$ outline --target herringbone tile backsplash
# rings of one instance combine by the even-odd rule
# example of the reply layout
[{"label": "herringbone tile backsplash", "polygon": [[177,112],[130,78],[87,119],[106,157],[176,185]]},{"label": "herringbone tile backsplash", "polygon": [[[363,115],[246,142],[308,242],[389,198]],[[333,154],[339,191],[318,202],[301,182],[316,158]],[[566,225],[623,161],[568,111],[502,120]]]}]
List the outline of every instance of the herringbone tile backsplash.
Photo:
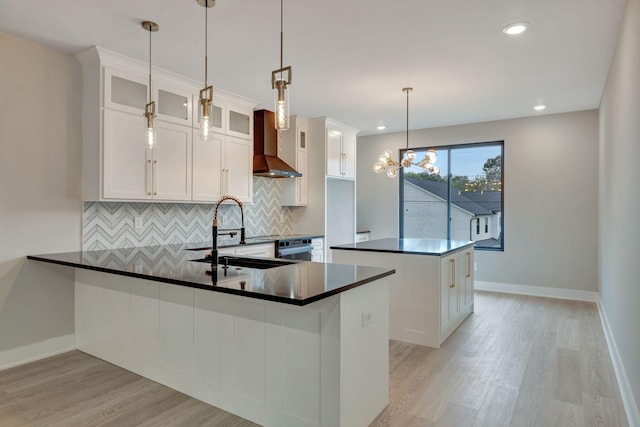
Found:
[{"label": "herringbone tile backsplash", "polygon": [[[209,242],[211,238],[211,223],[214,213],[214,204],[142,203],[100,202],[85,202],[83,217],[83,250],[107,249],[182,243]],[[280,206],[281,195],[279,179],[254,177],[254,203],[244,205],[246,236],[256,236],[292,233],[292,210]],[[219,228],[240,228],[240,211],[236,205],[221,205],[218,216],[224,216],[224,223]],[[135,217],[141,217],[142,227],[137,230],[134,226]],[[233,241],[239,240],[237,235]]]}]

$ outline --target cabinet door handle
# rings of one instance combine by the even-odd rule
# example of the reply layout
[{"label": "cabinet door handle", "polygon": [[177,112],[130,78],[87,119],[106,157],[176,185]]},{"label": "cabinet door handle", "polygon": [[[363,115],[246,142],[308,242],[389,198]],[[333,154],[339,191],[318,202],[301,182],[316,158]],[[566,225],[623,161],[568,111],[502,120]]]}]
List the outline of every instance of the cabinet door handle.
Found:
[{"label": "cabinet door handle", "polygon": [[152,164],[151,166],[152,161],[150,159],[147,161],[146,176],[146,183],[145,187],[148,195],[151,196],[152,192],[151,193],[152,179]]},{"label": "cabinet door handle", "polygon": [[450,259],[451,273],[451,282],[449,286],[450,288],[454,288],[455,286],[455,259]]},{"label": "cabinet door handle", "polygon": [[471,259],[470,252],[468,252],[466,253],[467,257],[467,273],[466,277],[468,278],[471,277]]},{"label": "cabinet door handle", "polygon": [[157,195],[158,189],[158,161],[156,160],[154,160],[154,172],[153,170],[154,178],[154,185],[153,194],[156,195]]}]

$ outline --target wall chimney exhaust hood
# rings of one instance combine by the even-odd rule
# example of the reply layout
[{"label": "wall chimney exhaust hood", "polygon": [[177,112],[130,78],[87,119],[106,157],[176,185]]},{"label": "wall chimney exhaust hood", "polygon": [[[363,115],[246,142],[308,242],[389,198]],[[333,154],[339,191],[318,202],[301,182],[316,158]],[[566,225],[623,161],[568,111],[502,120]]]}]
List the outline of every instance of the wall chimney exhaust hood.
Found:
[{"label": "wall chimney exhaust hood", "polygon": [[254,112],[254,144],[253,167],[253,175],[274,178],[287,178],[300,177],[303,175],[296,171],[289,165],[277,156],[278,152],[277,147],[278,142],[277,133],[274,124],[274,113],[268,110],[258,110]]}]

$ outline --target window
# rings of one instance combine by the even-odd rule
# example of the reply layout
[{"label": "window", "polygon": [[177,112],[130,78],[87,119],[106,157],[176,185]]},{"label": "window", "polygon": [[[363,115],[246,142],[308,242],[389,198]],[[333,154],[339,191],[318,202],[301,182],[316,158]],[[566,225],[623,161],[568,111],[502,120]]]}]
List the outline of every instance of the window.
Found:
[{"label": "window", "polygon": [[[503,228],[503,154],[504,150],[503,141],[495,142],[442,146],[436,148],[438,159],[436,164],[440,169],[440,175],[430,175],[418,167],[413,166],[400,171],[400,237],[410,238],[464,240],[474,240],[476,249],[503,250],[504,243]],[[414,149],[418,160],[422,159],[427,149],[432,147]]]}]

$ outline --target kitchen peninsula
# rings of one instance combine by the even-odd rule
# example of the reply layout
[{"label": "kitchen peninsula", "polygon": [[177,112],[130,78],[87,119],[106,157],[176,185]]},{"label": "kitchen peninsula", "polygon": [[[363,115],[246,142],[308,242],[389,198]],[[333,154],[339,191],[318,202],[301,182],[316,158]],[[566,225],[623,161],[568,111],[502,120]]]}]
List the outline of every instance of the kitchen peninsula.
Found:
[{"label": "kitchen peninsula", "polygon": [[474,250],[472,241],[460,241],[437,239],[398,239],[388,238],[360,242],[331,247],[333,262],[348,264],[382,266],[396,269],[390,288],[390,338],[397,340],[438,348],[444,341],[474,310]]},{"label": "kitchen peninsula", "polygon": [[31,256],[30,260],[43,261],[75,268],[75,335],[78,349],[265,426],[364,426],[369,424],[388,403],[388,283],[394,269],[280,260],[271,260],[272,268],[234,266],[234,258],[228,258],[229,268],[218,267],[211,276],[211,264],[195,261],[203,254],[184,245],[158,246]]}]

